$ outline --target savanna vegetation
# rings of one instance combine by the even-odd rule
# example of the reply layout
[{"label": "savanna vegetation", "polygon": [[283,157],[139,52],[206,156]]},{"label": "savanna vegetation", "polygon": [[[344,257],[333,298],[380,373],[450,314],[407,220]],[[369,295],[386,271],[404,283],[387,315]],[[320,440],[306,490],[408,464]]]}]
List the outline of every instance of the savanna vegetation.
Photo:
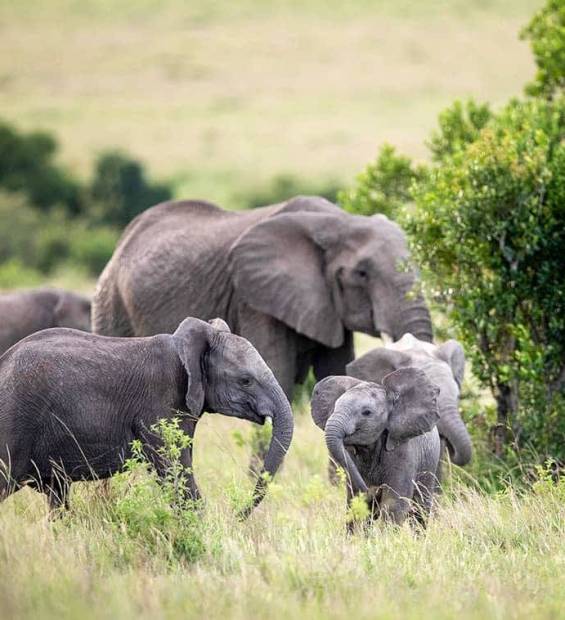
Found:
[{"label": "savanna vegetation", "polygon": [[[324,195],[356,214],[384,213],[406,227],[432,305],[438,338],[457,337],[464,343],[470,363],[461,401],[476,453],[469,468],[451,468],[427,531],[378,523],[367,533],[346,534],[345,521],[362,521],[367,506],[361,501],[346,512],[343,485],[333,488],[326,478],[327,454],[322,434],[310,420],[307,388],[295,398],[296,434],[282,472],[271,485],[268,498],[246,523],[235,518],[254,487],[244,468],[258,439],[244,423],[204,415],[195,440],[195,470],[206,500],[203,507],[183,501],[177,454],[186,440],[174,425],[161,425],[170,475],[159,485],[138,450],[106,490],[96,483],[74,485],[71,510],[49,521],[42,496],[25,489],[0,505],[0,618],[330,617],[335,618],[562,618],[565,607],[565,489],[563,475],[565,424],[564,368],[565,286],[562,264],[565,228],[564,127],[565,8],[559,0],[416,2],[217,2],[52,0],[22,3],[0,2],[0,111],[0,289],[50,282],[88,291],[111,253],[122,228],[139,211],[167,197],[205,197],[231,208],[254,207],[304,192]],[[364,335],[356,340],[359,354],[376,344]],[[381,143],[377,157],[351,182]]]}]

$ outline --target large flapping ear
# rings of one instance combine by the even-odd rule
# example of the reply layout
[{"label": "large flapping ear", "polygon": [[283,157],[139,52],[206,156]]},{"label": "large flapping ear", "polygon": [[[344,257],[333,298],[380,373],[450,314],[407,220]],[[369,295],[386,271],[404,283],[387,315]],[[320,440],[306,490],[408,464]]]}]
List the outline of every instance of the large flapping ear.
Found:
[{"label": "large flapping ear", "polygon": [[173,341],[181,362],[187,372],[187,390],[185,399],[188,413],[194,416],[200,416],[203,410],[205,402],[205,384],[206,378],[203,374],[203,361],[210,347],[210,342],[215,329],[207,322],[192,317],[184,320],[173,334]]},{"label": "large flapping ear", "polygon": [[429,380],[423,371],[414,367],[408,367],[399,369],[385,376],[382,383],[386,390],[389,403],[388,433],[386,449],[391,450],[395,448],[398,443],[427,432],[433,429],[439,419],[439,413],[437,399],[439,392],[439,388]]},{"label": "large flapping ear", "polygon": [[251,307],[275,318],[302,334],[331,348],[341,346],[344,338],[344,329],[332,297],[332,289],[325,276],[325,251],[345,233],[347,224],[343,213],[307,212],[290,212],[286,214],[284,210],[249,229],[232,246],[231,253],[234,282],[238,296]]},{"label": "large flapping ear", "polygon": [[409,366],[411,361],[409,355],[405,353],[380,347],[372,350],[360,357],[347,364],[346,371],[348,375],[367,381],[381,383],[385,376],[399,368]]},{"label": "large flapping ear", "polygon": [[347,391],[362,382],[352,377],[342,376],[329,376],[318,382],[313,389],[311,400],[311,415],[316,425],[324,431],[326,423],[333,411],[336,400]]},{"label": "large flapping ear", "polygon": [[437,357],[448,363],[451,368],[454,378],[460,390],[463,382],[465,366],[465,356],[463,348],[458,341],[452,339],[447,341],[437,348]]}]

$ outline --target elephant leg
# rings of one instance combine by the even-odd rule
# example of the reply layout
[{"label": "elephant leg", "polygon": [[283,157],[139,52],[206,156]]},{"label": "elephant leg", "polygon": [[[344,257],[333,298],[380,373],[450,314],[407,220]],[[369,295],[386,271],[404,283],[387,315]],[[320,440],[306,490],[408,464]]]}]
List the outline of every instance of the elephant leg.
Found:
[{"label": "elephant leg", "polygon": [[385,484],[381,487],[380,492],[379,511],[382,518],[386,521],[397,525],[401,525],[410,513],[410,499],[411,491],[406,493],[397,488]]},{"label": "elephant leg", "polygon": [[43,492],[47,497],[50,514],[50,518],[63,506],[67,511],[70,507],[69,503],[70,493],[70,482],[68,478],[63,472],[57,470],[52,473],[50,480],[42,485]]},{"label": "elephant leg", "polygon": [[190,438],[190,443],[188,447],[182,451],[180,459],[185,471],[187,490],[190,499],[196,501],[200,501],[202,497],[195,478],[193,468],[193,444],[196,427],[198,420],[188,419],[182,423],[183,430]]},{"label": "elephant leg", "polygon": [[425,529],[432,509],[435,492],[438,486],[436,472],[423,472],[417,479],[414,491],[412,516],[418,525]]},{"label": "elephant leg", "polygon": [[[344,338],[344,343],[339,347],[332,349],[321,345],[316,348],[313,357],[313,364],[314,374],[317,382],[328,376],[335,375],[346,375],[346,365],[355,358],[353,338],[353,333],[345,329]],[[328,476],[330,483],[334,486],[339,485],[339,479],[335,462],[331,459],[328,460]]]}]

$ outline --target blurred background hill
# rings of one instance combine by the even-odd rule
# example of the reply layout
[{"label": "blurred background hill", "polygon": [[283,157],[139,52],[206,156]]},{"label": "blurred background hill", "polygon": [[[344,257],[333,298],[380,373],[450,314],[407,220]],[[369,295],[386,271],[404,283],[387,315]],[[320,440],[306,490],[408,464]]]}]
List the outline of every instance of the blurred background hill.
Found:
[{"label": "blurred background hill", "polygon": [[496,104],[520,93],[526,76],[533,74],[534,64],[528,46],[516,34],[541,3],[537,0],[430,0],[419,2],[404,0],[299,2],[295,0],[256,1],[107,0],[1,0],[0,5],[0,116],[20,130],[45,130],[53,133],[60,145],[56,161],[84,181],[91,176],[96,157],[105,151],[119,149],[139,159],[154,176],[170,185],[175,197],[199,197],[217,201],[229,208],[241,208],[283,190],[331,193],[351,180],[386,139],[414,158],[426,158],[424,142],[440,111],[455,98],[476,97]]}]

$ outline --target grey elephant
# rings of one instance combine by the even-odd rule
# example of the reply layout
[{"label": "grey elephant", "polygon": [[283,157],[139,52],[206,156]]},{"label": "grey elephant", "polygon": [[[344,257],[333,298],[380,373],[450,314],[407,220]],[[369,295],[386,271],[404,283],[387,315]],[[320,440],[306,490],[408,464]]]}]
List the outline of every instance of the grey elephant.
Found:
[{"label": "grey elephant", "polygon": [[[46,493],[53,508],[67,502],[69,482],[79,480],[104,479],[118,471],[129,454],[132,440],[141,439],[158,473],[164,473],[158,455],[159,439],[149,430],[159,419],[181,416],[181,428],[193,438],[198,419],[204,410],[242,418],[262,425],[269,416],[273,427],[272,439],[264,463],[264,471],[274,476],[288,449],[293,435],[293,418],[289,402],[273,374],[248,340],[230,333],[224,321],[217,320],[210,324],[194,318],[186,318],[173,334],[131,339],[98,336],[70,329],[49,329],[28,337],[10,349],[0,360],[0,464],[0,499],[27,483]],[[192,446],[182,453],[190,495],[195,499],[201,497],[192,472]],[[246,509],[244,515],[262,500],[266,491],[266,477],[259,477],[252,501]]]},{"label": "grey elephant", "polygon": [[251,341],[273,371],[289,399],[296,383],[302,382],[311,366],[318,380],[331,374],[345,374],[345,365],[354,358],[352,332],[359,331],[374,335],[385,332],[397,339],[408,330],[424,340],[432,340],[430,315],[421,295],[410,295],[417,275],[404,264],[410,258],[402,229],[382,215],[370,217],[350,215],[324,199],[316,197],[297,197],[281,204],[240,212],[227,211],[205,202],[169,202],[153,207],[136,218],[126,229],[113,256],[100,277],[93,303],[93,328],[96,333],[117,336],[141,336],[172,332],[183,317],[189,314],[205,320],[218,316],[226,320],[234,332]]},{"label": "grey elephant", "polygon": [[89,299],[80,295],[67,291],[56,289],[42,288],[38,289],[16,291],[0,295],[0,355],[18,341],[31,334],[44,329],[55,327],[68,327],[90,332],[90,322],[91,304]]},{"label": "grey elephant", "polygon": [[346,376],[331,376],[317,383],[313,391],[311,406],[313,421],[323,430],[330,455],[346,471],[348,505],[355,494],[366,493],[371,503],[374,518],[381,516],[397,524],[401,524],[410,513],[423,525],[430,511],[434,493],[437,487],[437,472],[440,455],[440,440],[436,425],[439,418],[437,399],[440,390],[427,377],[424,372],[416,368],[409,367],[397,370],[384,377],[381,385]]},{"label": "grey elephant", "polygon": [[443,444],[447,446],[452,462],[458,465],[466,465],[472,458],[472,445],[471,438],[459,411],[459,398],[464,375],[465,359],[463,348],[456,340],[450,340],[441,345],[436,345],[419,340],[410,334],[406,334],[402,339],[383,348],[376,348],[347,365],[347,374],[358,379],[380,382],[386,375],[395,370],[410,366],[418,367],[425,372],[428,378],[440,388],[439,403],[440,420],[437,425]]}]

